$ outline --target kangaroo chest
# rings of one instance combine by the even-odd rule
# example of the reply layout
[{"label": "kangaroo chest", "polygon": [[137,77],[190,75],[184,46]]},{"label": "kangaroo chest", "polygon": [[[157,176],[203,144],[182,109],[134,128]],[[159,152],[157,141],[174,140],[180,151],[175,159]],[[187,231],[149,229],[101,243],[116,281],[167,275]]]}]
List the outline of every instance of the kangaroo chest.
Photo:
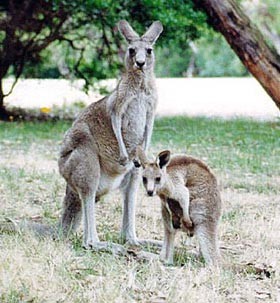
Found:
[{"label": "kangaroo chest", "polygon": [[146,138],[144,138],[146,125],[152,121],[149,120],[153,120],[154,116],[154,100],[152,96],[144,93],[140,93],[132,96],[126,110],[123,115],[122,122],[122,133],[125,144],[128,150],[134,149],[138,145],[142,143]]}]

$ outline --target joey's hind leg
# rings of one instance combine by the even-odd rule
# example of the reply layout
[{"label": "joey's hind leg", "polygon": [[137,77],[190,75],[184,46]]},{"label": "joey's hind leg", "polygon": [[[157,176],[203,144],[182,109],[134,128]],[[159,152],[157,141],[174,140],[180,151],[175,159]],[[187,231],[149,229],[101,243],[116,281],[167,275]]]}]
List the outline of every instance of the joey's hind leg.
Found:
[{"label": "joey's hind leg", "polygon": [[160,259],[166,264],[173,264],[174,244],[175,236],[175,232],[173,229],[172,225],[172,221],[170,212],[166,206],[166,201],[162,200],[161,208],[161,212],[163,221],[164,231],[164,239],[160,255]]},{"label": "joey's hind leg", "polygon": [[166,264],[173,264],[174,248],[175,233],[174,231],[170,231],[165,225],[164,230],[164,241],[162,247],[162,249],[160,255],[160,259]]},{"label": "joey's hind leg", "polygon": [[201,225],[197,226],[195,232],[198,238],[200,248],[200,252],[202,255],[207,265],[214,266],[218,266],[220,254],[219,256],[219,250],[217,240],[217,227],[215,224],[211,223],[202,223]]}]

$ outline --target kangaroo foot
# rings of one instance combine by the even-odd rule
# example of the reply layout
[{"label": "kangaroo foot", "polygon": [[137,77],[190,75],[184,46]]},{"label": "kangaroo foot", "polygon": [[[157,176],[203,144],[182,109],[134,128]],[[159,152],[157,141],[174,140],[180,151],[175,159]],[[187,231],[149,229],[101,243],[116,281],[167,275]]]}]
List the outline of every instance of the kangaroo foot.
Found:
[{"label": "kangaroo foot", "polygon": [[141,244],[137,238],[127,238],[125,241],[125,243],[129,246],[140,246]]},{"label": "kangaroo foot", "polygon": [[165,265],[173,265],[174,261],[173,262],[173,257],[170,257],[169,255],[169,258],[166,254],[166,251],[164,250],[162,250],[159,257],[161,262]]},{"label": "kangaroo foot", "polygon": [[154,253],[149,252],[141,250],[137,251],[129,249],[128,250],[128,254],[135,258],[137,260],[148,261],[155,260],[159,260],[159,255]]},{"label": "kangaroo foot", "polygon": [[162,247],[163,243],[162,241],[150,239],[140,239],[134,238],[132,239],[128,239],[126,240],[126,244],[129,246],[150,246]]},{"label": "kangaroo foot", "polygon": [[113,254],[114,255],[125,255],[127,254],[127,250],[121,245],[113,243],[107,242],[103,242],[103,241],[101,242],[96,242],[89,244],[85,247],[85,244],[83,248],[88,249],[99,252],[108,252]]},{"label": "kangaroo foot", "polygon": [[163,244],[163,242],[158,240],[148,239],[140,239],[137,241],[141,244],[139,245],[153,246],[161,248]]}]

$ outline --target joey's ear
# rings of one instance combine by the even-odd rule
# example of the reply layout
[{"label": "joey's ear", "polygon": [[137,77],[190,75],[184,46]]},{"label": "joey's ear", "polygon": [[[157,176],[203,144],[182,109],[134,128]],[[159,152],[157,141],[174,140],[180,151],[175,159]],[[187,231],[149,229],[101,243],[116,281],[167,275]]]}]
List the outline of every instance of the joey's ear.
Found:
[{"label": "joey's ear", "polygon": [[142,40],[146,41],[151,44],[154,44],[163,30],[163,27],[160,21],[156,21],[152,23],[152,24],[146,32],[141,38]]},{"label": "joey's ear", "polygon": [[129,43],[133,42],[131,41],[139,40],[139,36],[133,29],[126,20],[121,20],[120,22],[119,20],[118,27],[120,32],[127,41]]},{"label": "joey's ear", "polygon": [[165,150],[165,151],[160,152],[157,157],[156,160],[157,165],[162,169],[163,168],[169,164],[170,160],[170,152],[169,150]]},{"label": "joey's ear", "polygon": [[137,156],[139,160],[142,167],[145,168],[149,162],[146,156],[144,151],[143,150],[141,146],[137,146],[136,153]]}]

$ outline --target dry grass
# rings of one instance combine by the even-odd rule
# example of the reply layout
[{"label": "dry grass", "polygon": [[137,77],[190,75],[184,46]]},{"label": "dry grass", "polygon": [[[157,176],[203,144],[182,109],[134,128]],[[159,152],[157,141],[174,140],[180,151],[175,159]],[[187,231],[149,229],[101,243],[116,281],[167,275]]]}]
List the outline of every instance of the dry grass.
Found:
[{"label": "dry grass", "polygon": [[[279,173],[268,174],[262,172],[248,173],[244,170],[236,168],[230,171],[222,167],[214,167],[221,187],[224,209],[220,227],[220,244],[223,257],[221,272],[211,272],[200,262],[192,258],[189,252],[193,250],[197,244],[195,240],[190,244],[185,234],[178,235],[176,245],[177,249],[175,266],[164,266],[158,261],[140,262],[132,258],[118,257],[105,253],[96,253],[81,249],[81,232],[69,241],[53,241],[49,239],[39,239],[30,233],[0,235],[0,302],[185,302],[280,302],[280,240],[279,236],[280,222]],[[56,159],[63,131],[59,136],[26,143],[24,139],[20,140],[7,136],[0,143],[0,196],[1,206],[0,219],[7,217],[19,219],[25,218],[41,220],[53,225],[58,218],[65,185],[57,170]],[[121,218],[121,202],[119,193],[112,193],[97,204],[99,236],[104,240],[117,241]],[[162,232],[158,198],[145,198],[141,188],[137,211],[137,230],[140,238],[162,239]],[[164,144],[158,141],[153,144],[152,152],[156,152]],[[182,150],[178,144],[177,150]]]}]

